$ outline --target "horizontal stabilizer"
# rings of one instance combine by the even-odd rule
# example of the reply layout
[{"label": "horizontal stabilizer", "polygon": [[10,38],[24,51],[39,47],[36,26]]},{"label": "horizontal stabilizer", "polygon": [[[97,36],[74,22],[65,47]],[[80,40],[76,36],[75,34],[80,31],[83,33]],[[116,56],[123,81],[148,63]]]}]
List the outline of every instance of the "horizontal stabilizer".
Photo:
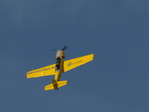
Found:
[{"label": "horizontal stabilizer", "polygon": [[46,86],[45,85],[44,90],[50,90],[54,89],[54,88],[53,84],[50,84]]},{"label": "horizontal stabilizer", "polygon": [[64,81],[57,81],[58,87],[58,88],[63,86],[67,85],[68,81],[66,80]]},{"label": "horizontal stabilizer", "polygon": [[[56,89],[65,85],[67,85],[68,81],[66,80],[64,81],[57,81],[56,84],[52,84],[54,83],[48,85],[44,87],[44,90],[49,90]],[[55,87],[54,88],[54,86],[55,86]]]}]

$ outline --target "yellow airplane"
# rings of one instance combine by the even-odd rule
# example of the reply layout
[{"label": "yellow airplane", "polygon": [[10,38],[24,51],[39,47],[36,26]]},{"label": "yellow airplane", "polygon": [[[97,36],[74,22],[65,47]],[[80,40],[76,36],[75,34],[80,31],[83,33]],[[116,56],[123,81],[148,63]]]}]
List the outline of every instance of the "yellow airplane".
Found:
[{"label": "yellow airplane", "polygon": [[34,78],[46,76],[53,75],[55,76],[53,80],[52,78],[52,83],[44,87],[44,90],[51,90],[53,89],[58,90],[58,88],[64,86],[65,84],[66,86],[68,82],[67,80],[61,81],[60,80],[61,76],[63,72],[66,72],[77,67],[93,60],[94,58],[94,54],[91,54],[84,56],[72,59],[64,61],[65,56],[65,52],[64,51],[67,47],[68,46],[64,46],[62,50],[58,50],[56,54],[56,63],[51,65],[46,66],[41,68],[30,71],[27,72],[26,75],[27,78]]}]

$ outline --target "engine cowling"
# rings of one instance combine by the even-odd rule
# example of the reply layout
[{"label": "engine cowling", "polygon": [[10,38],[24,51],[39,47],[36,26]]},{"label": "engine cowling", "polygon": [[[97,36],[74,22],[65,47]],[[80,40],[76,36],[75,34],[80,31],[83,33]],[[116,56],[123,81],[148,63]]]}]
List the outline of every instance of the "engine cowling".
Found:
[{"label": "engine cowling", "polygon": [[60,57],[61,58],[65,58],[65,54],[64,51],[60,50],[58,50],[56,54],[56,58]]}]

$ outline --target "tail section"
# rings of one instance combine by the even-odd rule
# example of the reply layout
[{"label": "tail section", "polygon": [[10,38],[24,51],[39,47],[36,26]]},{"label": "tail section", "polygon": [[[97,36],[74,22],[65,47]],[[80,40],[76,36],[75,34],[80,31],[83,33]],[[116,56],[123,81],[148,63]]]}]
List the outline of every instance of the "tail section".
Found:
[{"label": "tail section", "polygon": [[58,88],[63,86],[67,85],[68,81],[66,80],[64,81],[57,81]]},{"label": "tail section", "polygon": [[58,88],[63,86],[66,85],[67,85],[68,81],[67,80],[61,81],[56,81],[52,79],[52,84],[50,84],[44,87],[44,90],[52,90],[53,89],[58,90]]},{"label": "tail section", "polygon": [[54,88],[53,84],[50,84],[46,86],[45,85],[44,90],[50,90],[54,89]]}]

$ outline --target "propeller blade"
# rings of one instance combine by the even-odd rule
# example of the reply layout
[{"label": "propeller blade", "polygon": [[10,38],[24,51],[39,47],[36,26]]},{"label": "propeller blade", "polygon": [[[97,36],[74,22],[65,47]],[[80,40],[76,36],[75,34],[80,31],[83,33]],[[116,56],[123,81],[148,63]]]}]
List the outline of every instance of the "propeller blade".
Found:
[{"label": "propeller blade", "polygon": [[65,45],[62,49],[62,51],[63,51],[69,47]]}]

